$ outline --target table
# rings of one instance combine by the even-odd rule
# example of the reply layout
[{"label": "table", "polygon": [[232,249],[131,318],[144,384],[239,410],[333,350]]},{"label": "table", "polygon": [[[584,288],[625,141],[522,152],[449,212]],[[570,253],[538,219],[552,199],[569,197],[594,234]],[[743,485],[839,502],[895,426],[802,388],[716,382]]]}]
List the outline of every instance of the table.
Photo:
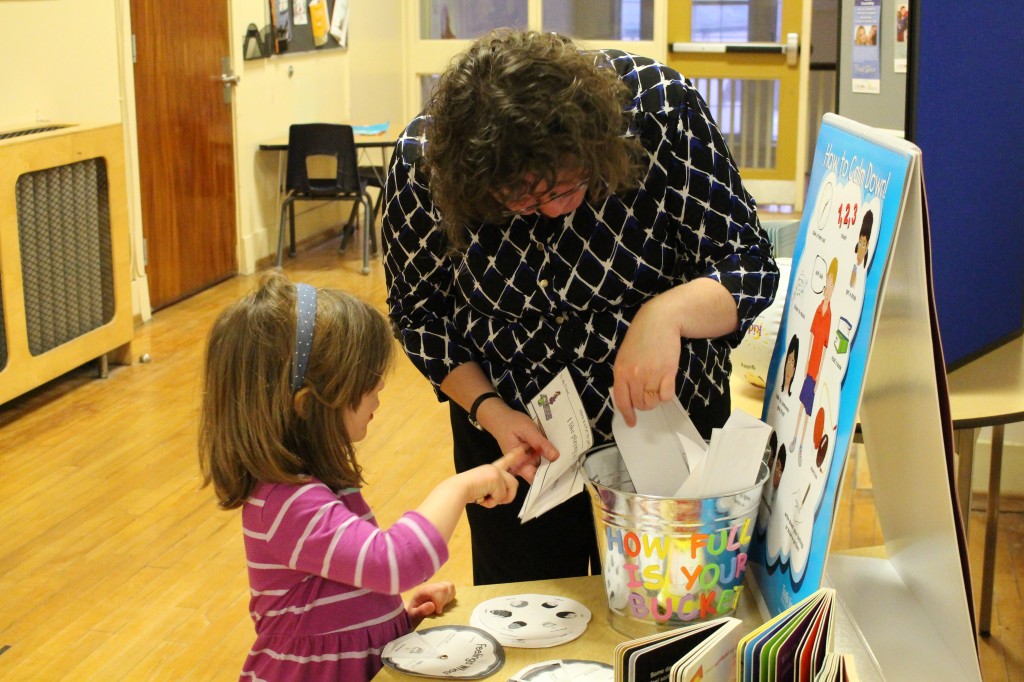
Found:
[{"label": "table", "polygon": [[1024,421],[1024,335],[1011,340],[948,374],[948,385],[952,424],[955,431],[956,447],[959,457],[957,477],[958,501],[966,531],[970,508],[976,429],[986,426],[992,426],[992,437],[982,574],[982,591],[979,618],[979,633],[986,635],[990,633],[998,521],[1000,488],[1005,424]]},{"label": "table", "polygon": [[[581,577],[476,586],[457,586],[457,600],[439,617],[426,619],[420,624],[421,629],[442,625],[458,624],[468,625],[471,614],[476,605],[488,599],[501,596],[526,593],[558,595],[572,598],[591,609],[592,619],[583,635],[574,641],[556,647],[533,649],[504,647],[505,663],[503,667],[487,679],[504,680],[528,665],[555,659],[569,659],[590,660],[613,664],[613,656],[616,645],[631,638],[614,630],[609,624],[604,582],[601,576]],[[415,678],[385,667],[374,678],[374,682],[409,682]],[[750,628],[761,622],[751,600],[746,604],[742,598],[736,615],[751,623]]]},{"label": "table", "polygon": [[[387,150],[393,148],[396,142],[389,130],[379,135],[354,135],[355,146],[361,153],[365,150],[379,149],[381,156],[381,165],[371,164],[378,176],[382,188],[385,180],[384,174],[388,165]],[[285,170],[284,160],[288,149],[288,136],[285,135],[260,143],[258,147],[260,151],[278,152],[278,185],[279,199],[285,180],[284,174]]]}]

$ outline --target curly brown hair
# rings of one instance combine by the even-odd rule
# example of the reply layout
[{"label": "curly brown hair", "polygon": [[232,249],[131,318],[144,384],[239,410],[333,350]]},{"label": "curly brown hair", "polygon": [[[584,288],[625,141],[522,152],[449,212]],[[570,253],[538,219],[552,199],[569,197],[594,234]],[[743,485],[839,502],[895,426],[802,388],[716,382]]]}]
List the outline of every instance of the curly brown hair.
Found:
[{"label": "curly brown hair", "polygon": [[499,29],[477,40],[469,49],[457,56],[442,76],[428,105],[425,156],[432,198],[442,214],[451,244],[464,245],[467,224],[500,220],[506,209],[497,196],[512,200],[536,194],[557,184],[559,173],[568,171],[589,182],[589,197],[598,200],[636,182],[641,150],[635,139],[625,136],[628,122],[624,109],[630,93],[602,54],[582,52],[569,38],[557,34]]},{"label": "curly brown hair", "polygon": [[318,289],[314,336],[298,410],[290,385],[291,361],[296,337],[296,287],[282,274],[273,271],[263,276],[256,290],[224,310],[216,320],[207,340],[199,440],[199,457],[204,487],[212,483],[221,508],[230,509],[244,504],[259,482],[301,484],[314,477],[334,489],[360,486],[364,479],[342,417],[344,408],[355,409],[365,395],[379,383],[390,366],[394,352],[394,342],[387,319],[373,307],[342,291]]}]

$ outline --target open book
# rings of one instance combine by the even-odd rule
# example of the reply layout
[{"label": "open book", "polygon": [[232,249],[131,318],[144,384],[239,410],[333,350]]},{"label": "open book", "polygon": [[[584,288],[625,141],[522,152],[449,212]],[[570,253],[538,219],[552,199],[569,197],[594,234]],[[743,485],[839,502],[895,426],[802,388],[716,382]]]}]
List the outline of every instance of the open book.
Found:
[{"label": "open book", "polygon": [[733,681],[734,663],[742,621],[736,618],[725,617],[655,634],[621,643],[616,648],[614,658],[614,682],[691,682],[699,680],[703,682]]},{"label": "open book", "polygon": [[820,680],[856,680],[852,657],[833,652],[833,644],[835,591],[830,588],[822,588],[778,615],[744,637],[739,643],[736,656],[736,681],[741,682],[756,682],[760,680],[784,680],[796,682],[816,682]]}]

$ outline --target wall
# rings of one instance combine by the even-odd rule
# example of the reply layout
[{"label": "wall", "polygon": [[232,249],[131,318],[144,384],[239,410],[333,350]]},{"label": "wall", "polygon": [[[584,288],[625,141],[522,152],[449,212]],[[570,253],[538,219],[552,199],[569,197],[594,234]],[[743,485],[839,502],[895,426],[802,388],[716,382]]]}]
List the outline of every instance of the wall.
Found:
[{"label": "wall", "polygon": [[[312,121],[368,123],[386,120],[401,124],[402,6],[399,0],[350,0],[350,49],[277,56],[265,60],[242,61],[242,42],[249,22],[262,26],[267,22],[267,0],[228,0],[231,54],[235,72],[242,77],[234,96],[239,271],[253,273],[258,262],[276,251],[278,217],[277,198],[277,154],[257,151],[261,142],[286,135],[289,123]],[[0,4],[0,25],[7,27],[0,50],[0,130],[46,121],[124,123],[128,169],[129,218],[132,238],[134,315],[144,320],[150,315],[146,276],[142,266],[142,233],[138,187],[129,0],[3,0]],[[298,235],[300,239],[339,222],[342,212],[336,205],[302,211]]]},{"label": "wall", "polygon": [[[276,252],[279,219],[277,190],[279,154],[259,151],[260,142],[286,136],[290,123],[325,122],[364,124],[390,120],[394,126],[400,122],[402,108],[401,95],[401,3],[397,0],[350,0],[349,48],[275,56],[267,59],[245,61],[241,60],[242,41],[248,24],[266,25],[266,0],[232,0],[232,48],[235,71],[242,77],[236,92],[235,115],[236,164],[239,204],[239,268],[242,273],[254,272],[258,262]],[[301,202],[297,211],[297,240],[311,236],[348,218],[348,207],[336,203],[316,204]]]},{"label": "wall", "polygon": [[880,92],[876,94],[858,93],[852,91],[852,63],[854,27],[854,1],[841,2],[841,22],[839,30],[839,52],[837,64],[837,74],[838,114],[872,126],[892,131],[902,136],[905,122],[907,73],[895,73],[893,63],[894,55],[895,11],[898,4],[906,4],[907,0],[880,0],[881,12],[878,36],[880,78]]},{"label": "wall", "polygon": [[131,233],[132,309],[136,317],[148,319],[150,312],[146,277],[142,267],[141,234],[134,155],[134,133],[122,111],[122,102],[131,97],[122,93],[121,73],[130,66],[130,40],[120,38],[128,0],[50,0],[46,2],[23,0],[0,1],[0,25],[6,27],[4,40],[0,42],[0,90],[0,130],[23,127],[27,124],[53,122],[83,123],[124,123],[129,207],[129,228]]}]

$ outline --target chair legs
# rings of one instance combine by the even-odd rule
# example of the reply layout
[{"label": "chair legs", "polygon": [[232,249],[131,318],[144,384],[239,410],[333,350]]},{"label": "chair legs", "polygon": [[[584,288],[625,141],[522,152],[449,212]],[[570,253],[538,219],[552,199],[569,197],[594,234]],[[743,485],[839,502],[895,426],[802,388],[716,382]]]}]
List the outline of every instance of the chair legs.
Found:
[{"label": "chair legs", "polygon": [[289,252],[290,256],[294,256],[294,198],[289,196],[282,201],[279,228],[279,236],[277,250],[277,258],[276,263],[278,268],[282,267],[283,247],[286,224],[290,215],[291,218],[290,223],[291,243]]},{"label": "chair legs", "polygon": [[[362,274],[369,274],[371,253],[377,254],[377,242],[374,230],[375,213],[373,203],[368,193],[362,192],[354,203],[347,223],[343,226],[339,244],[339,251],[344,251],[347,245],[348,237],[354,233],[357,227],[359,208],[363,211],[363,228],[362,241],[363,261]],[[283,201],[281,207],[276,263],[278,268],[282,267],[285,232],[287,227],[290,236],[289,257],[295,257],[295,196],[288,196]]]},{"label": "chair legs", "polygon": [[371,254],[375,255],[377,251],[377,242],[375,234],[375,220],[376,212],[372,201],[368,193],[362,192],[358,201],[354,202],[348,220],[343,228],[339,243],[339,251],[344,251],[347,246],[348,237],[354,233],[358,225],[358,213],[361,207],[363,213],[363,232],[362,237],[363,265],[362,274],[369,274],[369,266]]}]

